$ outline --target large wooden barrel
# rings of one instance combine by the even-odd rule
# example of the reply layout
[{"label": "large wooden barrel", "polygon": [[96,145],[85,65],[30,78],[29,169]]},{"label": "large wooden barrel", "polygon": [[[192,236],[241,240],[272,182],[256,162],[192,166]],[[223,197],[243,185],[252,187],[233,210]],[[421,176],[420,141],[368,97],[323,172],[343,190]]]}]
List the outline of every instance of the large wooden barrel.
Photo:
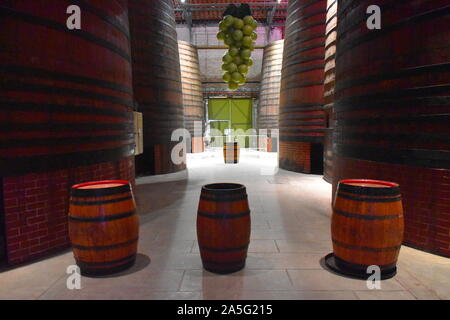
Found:
[{"label": "large wooden barrel", "polygon": [[327,5],[326,35],[325,52],[325,63],[324,94],[324,98],[327,128],[325,132],[324,143],[324,180],[331,183],[332,182],[333,162],[333,148],[332,139],[334,124],[334,108],[335,76],[335,61],[336,51],[337,29],[337,12],[338,0],[328,0]]},{"label": "large wooden barrel", "polygon": [[238,142],[232,142],[230,143],[226,142],[223,149],[224,159],[225,163],[230,164],[235,164],[239,163],[240,153],[240,147]]},{"label": "large wooden barrel", "polygon": [[197,227],[198,242],[203,265],[206,270],[216,273],[231,273],[241,270],[245,265],[250,238],[251,229],[250,212],[245,186],[237,184],[223,183],[206,185],[202,188],[198,210]]},{"label": "large wooden barrel", "polygon": [[367,180],[343,180],[339,184],[333,207],[332,224],[331,228],[332,236],[334,257],[337,266],[346,271],[367,276],[367,268],[373,265],[380,266],[382,275],[393,273],[396,269],[396,264],[403,238],[404,224],[402,202],[398,184],[383,181]]},{"label": "large wooden barrel", "polygon": [[42,0],[24,1],[1,1],[0,9],[0,176],[7,176],[78,167],[93,164],[116,161],[134,155],[133,116],[132,110],[133,102],[127,0],[79,2],[82,14],[82,30],[69,30],[66,25],[67,9],[74,2],[67,0]]},{"label": "large wooden barrel", "polygon": [[323,110],[324,102],[324,61],[327,0],[298,0],[289,2],[288,14],[286,24],[286,36],[284,46],[283,66],[281,81],[280,112],[279,124],[280,128],[280,141],[279,162],[280,168],[292,171],[308,173],[323,173],[323,138],[326,125],[325,114]]},{"label": "large wooden barrel", "polygon": [[278,135],[276,131],[272,137],[272,130],[279,130],[278,118],[279,116],[280,90],[281,71],[283,58],[284,40],[279,40],[267,45],[264,50],[262,73],[262,77],[258,110],[258,129],[267,130],[268,139],[267,146],[267,152],[277,151],[277,149],[272,146],[277,143]]},{"label": "large wooden barrel", "polygon": [[114,273],[129,268],[134,264],[136,257],[139,233],[139,223],[135,203],[130,185],[127,181],[99,181],[72,186],[69,213],[69,233],[77,265],[80,267],[82,274],[89,275],[102,275]]},{"label": "large wooden barrel", "polygon": [[[345,0],[339,2],[338,15],[338,35],[336,66],[336,100],[335,104],[336,120],[334,139],[336,153],[334,161],[334,188],[340,179],[365,177],[371,179],[395,181],[401,185],[405,211],[405,243],[409,245],[450,257],[450,225],[445,221],[450,221],[450,185],[448,181],[450,174],[450,101],[448,97],[450,86],[450,35],[448,25],[450,12],[448,1],[441,0],[433,1],[418,0],[406,1],[389,0],[379,1],[360,0],[356,1]],[[381,30],[369,30],[366,25],[368,16],[366,12],[368,5],[378,4],[383,12]]]},{"label": "large wooden barrel", "polygon": [[184,118],[185,128],[191,133],[190,151],[194,153],[204,152],[203,138],[205,127],[205,108],[203,100],[203,89],[201,80],[198,53],[196,47],[184,41],[179,40],[178,44],[180,55],[181,74],[183,98]]},{"label": "large wooden barrel", "polygon": [[185,163],[178,164],[172,160],[171,155],[173,149],[178,142],[171,141],[171,137],[174,130],[184,128],[182,93],[179,54],[175,21],[172,0],[153,1],[149,0],[129,0],[130,31],[131,39],[134,96],[138,106],[138,110],[143,113],[144,153],[136,158],[137,174],[164,174],[179,171],[185,169]]}]

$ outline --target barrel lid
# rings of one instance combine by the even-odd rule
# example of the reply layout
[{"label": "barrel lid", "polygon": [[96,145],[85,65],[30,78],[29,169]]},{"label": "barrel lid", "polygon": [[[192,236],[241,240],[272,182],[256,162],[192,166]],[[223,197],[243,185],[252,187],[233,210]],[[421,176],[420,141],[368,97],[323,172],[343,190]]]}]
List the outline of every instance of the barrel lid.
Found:
[{"label": "barrel lid", "polygon": [[398,195],[400,192],[399,184],[393,182],[377,180],[363,179],[347,179],[339,181],[338,190],[355,194],[372,195],[376,195],[385,196],[394,195]]},{"label": "barrel lid", "polygon": [[75,197],[97,197],[106,196],[124,193],[128,192],[131,190],[129,182],[124,180],[106,180],[102,181],[89,182],[75,185],[71,188],[71,195]]}]

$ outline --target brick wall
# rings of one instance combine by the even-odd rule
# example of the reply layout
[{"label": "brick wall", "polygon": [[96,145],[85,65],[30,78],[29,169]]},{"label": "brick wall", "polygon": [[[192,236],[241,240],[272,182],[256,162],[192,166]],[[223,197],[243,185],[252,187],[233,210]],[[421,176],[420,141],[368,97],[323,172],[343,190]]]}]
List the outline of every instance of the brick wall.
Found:
[{"label": "brick wall", "polygon": [[296,172],[311,173],[311,143],[303,142],[292,142],[280,141],[279,164],[280,168]]},{"label": "brick wall", "polygon": [[72,169],[60,170],[46,173],[32,174],[16,177],[7,177],[3,178],[5,224],[7,260],[9,265],[15,265],[42,257],[51,253],[69,247],[67,215],[71,185],[89,181],[113,179],[121,179],[131,181],[134,186],[134,157],[129,157],[116,162],[110,162]]},{"label": "brick wall", "polygon": [[383,163],[347,158],[335,158],[333,175],[335,175],[333,189],[333,194],[335,193],[337,182],[342,179],[353,178],[360,178],[385,180],[399,183],[401,190],[404,208],[405,226],[404,243],[411,246],[430,252],[450,257],[450,191],[448,187],[450,183],[450,170],[425,168],[394,164]]}]

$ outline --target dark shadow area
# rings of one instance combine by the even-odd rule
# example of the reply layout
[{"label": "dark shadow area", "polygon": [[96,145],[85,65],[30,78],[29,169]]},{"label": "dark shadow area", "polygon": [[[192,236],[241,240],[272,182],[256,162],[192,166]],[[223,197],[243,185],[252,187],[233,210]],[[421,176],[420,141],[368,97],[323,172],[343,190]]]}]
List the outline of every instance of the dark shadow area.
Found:
[{"label": "dark shadow area", "polygon": [[311,173],[313,174],[322,175],[323,173],[324,168],[323,164],[324,150],[323,144],[319,143],[315,143],[311,145]]}]

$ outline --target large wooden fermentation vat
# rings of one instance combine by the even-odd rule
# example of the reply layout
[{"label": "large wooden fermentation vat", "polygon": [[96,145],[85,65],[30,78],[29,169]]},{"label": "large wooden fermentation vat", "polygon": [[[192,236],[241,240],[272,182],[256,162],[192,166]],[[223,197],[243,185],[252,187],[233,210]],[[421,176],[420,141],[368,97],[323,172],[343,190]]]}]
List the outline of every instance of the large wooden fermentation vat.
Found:
[{"label": "large wooden fermentation vat", "polygon": [[117,160],[132,155],[134,151],[131,72],[128,21],[126,1],[101,2],[82,6],[83,16],[83,29],[70,31],[66,26],[67,10],[71,1],[10,1],[0,7],[0,145],[0,175],[7,176],[61,169]]},{"label": "large wooden fermentation vat", "polygon": [[[143,112],[144,153],[136,158],[136,167],[137,174],[162,174],[179,171],[185,169],[185,162],[178,165],[176,159],[172,159],[172,150],[179,141],[171,141],[173,130],[184,128],[182,93],[179,54],[175,22],[172,1],[168,0],[153,1],[147,0],[129,0],[130,27],[133,71],[133,86],[135,98],[139,112]],[[180,155],[185,158],[185,153]]]},{"label": "large wooden fermentation vat", "polygon": [[178,44],[180,56],[181,74],[183,98],[184,118],[185,128],[191,133],[191,140],[189,143],[191,146],[190,151],[194,153],[204,152],[204,146],[203,141],[205,118],[205,108],[203,100],[203,91],[200,73],[198,54],[196,47],[184,41],[179,40]]},{"label": "large wooden fermentation vat", "polygon": [[280,109],[279,123],[280,127],[280,143],[279,164],[281,168],[298,172],[311,173],[323,173],[323,139],[326,126],[325,114],[323,110],[324,102],[324,64],[326,15],[327,1],[323,0],[315,1],[299,0],[289,2],[288,15],[286,23],[286,33],[281,84]]},{"label": "large wooden fermentation vat", "polygon": [[324,93],[325,113],[326,111],[327,127],[324,139],[324,179],[328,182],[332,182],[333,160],[333,153],[332,136],[334,125],[334,108],[335,76],[335,59],[336,51],[337,29],[337,12],[338,0],[328,0],[327,5],[326,37],[325,52],[325,64]]},{"label": "large wooden fermentation vat", "polygon": [[272,43],[265,47],[264,52],[262,72],[262,79],[260,93],[260,97],[258,109],[258,130],[267,130],[268,139],[267,144],[267,152],[277,151],[276,146],[278,137],[277,134],[272,132],[272,130],[279,130],[278,118],[279,114],[280,92],[281,71],[283,58],[284,40],[280,40]]},{"label": "large wooden fermentation vat", "polygon": [[369,0],[339,1],[338,16],[338,35],[336,66],[336,124],[334,137],[336,148],[334,167],[334,188],[342,178],[364,178],[394,181],[400,184],[405,213],[405,244],[450,257],[450,186],[449,182],[450,172],[450,105],[448,97],[450,78],[449,66],[450,58],[450,35],[448,31],[449,11],[448,1],[442,0],[430,1],[420,0],[404,1],[392,0],[376,1],[382,12],[382,26],[380,30],[369,30],[366,25],[367,16],[366,9],[374,2]]}]

